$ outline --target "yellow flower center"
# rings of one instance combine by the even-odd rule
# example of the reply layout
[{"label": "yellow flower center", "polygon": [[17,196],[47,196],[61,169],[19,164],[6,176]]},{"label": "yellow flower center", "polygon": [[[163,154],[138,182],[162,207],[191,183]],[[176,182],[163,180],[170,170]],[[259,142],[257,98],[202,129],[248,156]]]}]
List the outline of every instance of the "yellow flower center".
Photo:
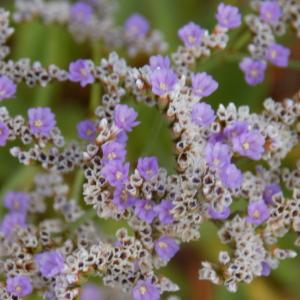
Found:
[{"label": "yellow flower center", "polygon": [[34,123],[35,127],[39,128],[42,127],[43,123],[42,120],[38,119],[39,120],[35,120]]},{"label": "yellow flower center", "polygon": [[188,35],[188,39],[189,43],[194,44],[196,40],[194,36],[190,35],[189,37]]},{"label": "yellow flower center", "polygon": [[164,242],[159,242],[159,247],[163,249],[169,248],[168,247],[168,245]]},{"label": "yellow flower center", "polygon": [[116,177],[119,181],[123,176],[123,175],[119,170],[116,174]]},{"label": "yellow flower center", "polygon": [[243,147],[245,150],[249,150],[250,146],[248,142],[245,142],[243,145]]},{"label": "yellow flower center", "polygon": [[139,290],[141,291],[139,292],[143,295],[145,295],[146,291],[147,293],[147,288],[143,285],[142,285]]},{"label": "yellow flower center", "polygon": [[259,211],[257,210],[255,210],[254,214],[253,212],[253,216],[255,219],[259,219],[261,215]]},{"label": "yellow flower center", "polygon": [[166,84],[162,82],[160,84],[160,89],[162,90],[166,90]]}]

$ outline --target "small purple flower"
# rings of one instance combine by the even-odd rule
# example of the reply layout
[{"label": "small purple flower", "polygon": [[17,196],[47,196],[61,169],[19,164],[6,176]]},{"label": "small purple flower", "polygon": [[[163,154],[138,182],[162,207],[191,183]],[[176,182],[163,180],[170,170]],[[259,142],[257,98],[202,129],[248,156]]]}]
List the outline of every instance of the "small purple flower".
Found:
[{"label": "small purple flower", "polygon": [[155,176],[157,175],[159,171],[159,167],[157,158],[155,157],[142,157],[138,159],[137,170],[138,170],[140,175],[146,180],[150,180]]},{"label": "small purple flower", "polygon": [[5,146],[7,141],[9,137],[10,132],[8,127],[7,126],[4,122],[0,121],[0,146]]},{"label": "small purple flower", "polygon": [[157,55],[155,56],[151,56],[149,60],[150,66],[152,71],[158,70],[161,69],[170,69],[171,64],[170,60],[168,56]]},{"label": "small purple flower", "polygon": [[223,132],[218,132],[220,133],[214,133],[209,136],[208,143],[213,145],[217,143],[221,143],[225,140],[225,136],[224,136]]},{"label": "small purple flower", "polygon": [[268,23],[272,25],[275,25],[279,20],[282,15],[282,10],[278,2],[276,1],[265,1],[260,3],[260,15],[261,19]]},{"label": "small purple flower", "polygon": [[112,186],[117,187],[121,186],[125,183],[126,183],[128,179],[129,167],[129,163],[124,164],[120,161],[111,161],[105,165],[102,170],[102,174],[109,183]]},{"label": "small purple flower", "polygon": [[136,13],[136,14],[131,15],[126,21],[124,26],[127,35],[132,38],[144,38],[147,34],[148,33],[150,28],[149,23],[147,19],[141,15]]},{"label": "small purple flower", "polygon": [[50,108],[46,107],[40,107],[36,108],[32,108],[28,110],[29,125],[31,133],[35,135],[46,137],[48,137],[55,126],[56,124],[55,116],[52,112]]},{"label": "small purple flower", "polygon": [[273,203],[272,197],[277,194],[282,192],[281,187],[276,183],[272,183],[267,185],[266,186],[263,192],[263,199],[267,205],[272,205]]},{"label": "small purple flower", "polygon": [[261,276],[262,276],[266,277],[270,275],[271,271],[271,268],[269,264],[265,261],[264,261],[260,264],[262,265],[262,269]]},{"label": "small purple flower", "polygon": [[113,204],[117,206],[122,212],[123,210],[133,206],[137,201],[137,199],[129,194],[124,188],[125,187],[117,187],[114,192],[113,200]]},{"label": "small purple flower", "polygon": [[287,67],[289,62],[290,50],[290,49],[279,44],[270,44],[268,48],[266,54],[266,59],[272,63],[273,64],[279,67]]},{"label": "small purple flower", "polygon": [[256,85],[262,82],[263,82],[267,65],[265,61],[259,60],[254,60],[248,57],[244,58],[240,64],[240,68],[244,73],[246,82],[250,85]]},{"label": "small purple flower", "polygon": [[137,112],[132,108],[131,108],[127,105],[123,105],[119,104],[115,106],[114,115],[114,121],[117,127],[124,130],[124,131],[128,132],[132,131],[132,128],[140,124],[136,120],[137,116]]},{"label": "small purple flower", "polygon": [[87,284],[83,286],[80,296],[80,300],[103,300],[103,294],[101,288],[94,284]]},{"label": "small purple flower", "polygon": [[224,3],[220,3],[217,11],[216,18],[218,22],[219,26],[220,26],[227,29],[232,29],[240,26],[241,24],[241,15],[238,8],[234,6],[230,5],[225,5]]},{"label": "small purple flower", "polygon": [[248,213],[247,222],[257,225],[259,225],[265,222],[269,217],[269,209],[265,203],[264,201],[257,201],[253,202],[250,202],[248,206]]},{"label": "small purple flower", "polygon": [[35,255],[35,261],[37,265],[39,270],[44,277],[49,278],[53,277],[59,274],[63,271],[64,267],[64,258],[62,254],[58,251],[54,250],[46,252],[45,252]]},{"label": "small purple flower", "polygon": [[160,258],[161,259],[165,261],[168,261],[174,257],[175,255],[179,250],[179,244],[173,239],[167,236],[161,236],[155,243],[155,250],[156,252]]},{"label": "small purple flower", "polygon": [[102,147],[102,149],[103,155],[102,160],[104,164],[108,163],[111,161],[118,161],[116,160],[123,162],[125,159],[126,155],[126,151],[125,146],[124,144],[113,141],[105,143]]},{"label": "small purple flower", "polygon": [[127,141],[128,141],[128,137],[126,132],[124,131],[120,131],[115,140],[116,142],[126,145]]},{"label": "small purple flower", "polygon": [[166,225],[172,223],[174,219],[173,214],[172,216],[171,211],[174,207],[174,206],[171,200],[165,199],[166,200],[162,200],[159,205],[155,206],[154,210],[158,215],[158,217],[161,223]]},{"label": "small purple flower", "polygon": [[18,276],[8,278],[7,281],[6,288],[9,294],[18,297],[25,297],[30,294],[31,294],[33,289],[29,278],[27,276],[21,275],[16,275]]},{"label": "small purple flower", "polygon": [[132,297],[133,295],[133,300],[159,300],[160,298],[160,293],[157,287],[149,280],[144,281],[140,280],[139,280],[135,286],[133,290]]},{"label": "small purple flower", "polygon": [[229,164],[231,159],[231,156],[229,147],[225,144],[220,143],[212,144],[208,143],[205,149],[205,157],[206,161],[210,166],[215,168],[218,169],[224,166]]},{"label": "small purple flower", "polygon": [[149,200],[140,200],[136,202],[135,211],[135,215],[136,215],[142,220],[150,224],[157,215],[156,211],[154,210],[155,204],[153,201]]},{"label": "small purple flower", "polygon": [[69,69],[69,73],[68,77],[70,81],[75,82],[79,82],[82,88],[90,84],[94,83],[95,80],[93,74],[92,75],[91,65],[89,61],[89,60],[78,59],[70,64]]},{"label": "small purple flower", "polygon": [[240,135],[232,139],[233,147],[234,151],[238,153],[243,156],[248,157],[254,160],[259,160],[262,156],[264,152],[264,149],[265,139],[258,130],[254,130],[249,132],[247,132]]},{"label": "small purple flower", "polygon": [[30,199],[28,194],[23,192],[9,192],[5,195],[4,200],[4,206],[12,212],[21,213],[25,214],[27,211]]},{"label": "small purple flower", "polygon": [[78,2],[74,4],[73,4],[70,9],[70,16],[71,22],[77,23],[83,25],[81,24],[85,25],[88,24],[91,20],[93,14],[93,10],[91,6],[89,4],[82,2]]},{"label": "small purple flower", "polygon": [[213,78],[213,77],[205,72],[201,72],[203,73],[197,73],[192,75],[192,93],[194,96],[203,97],[207,97],[217,90],[218,86],[218,84]]},{"label": "small purple flower", "polygon": [[195,47],[200,45],[203,37],[205,33],[205,30],[203,29],[198,25],[192,22],[191,22],[179,29],[178,34],[180,38],[183,42],[186,47],[190,48]]},{"label": "small purple flower", "polygon": [[248,123],[244,121],[234,121],[225,127],[224,132],[225,137],[230,140],[239,136],[244,133],[248,132],[248,127],[249,129]]},{"label": "small purple flower", "polygon": [[243,179],[243,175],[241,171],[233,164],[230,164],[225,166],[220,169],[220,176],[221,180],[225,187],[233,189],[238,188],[242,185]]},{"label": "small purple flower", "polygon": [[219,220],[223,220],[227,219],[230,215],[231,211],[229,207],[224,207],[223,211],[220,212],[216,210],[211,207],[209,207],[208,212],[212,219]]},{"label": "small purple flower", "polygon": [[5,99],[11,98],[15,95],[17,87],[16,86],[16,85],[11,79],[4,75],[0,76],[0,101],[4,100]]},{"label": "small purple flower", "polygon": [[152,91],[155,95],[162,96],[163,96],[172,91],[177,82],[177,75],[170,69],[158,69],[152,73],[150,79],[150,80],[152,87]]},{"label": "small purple flower", "polygon": [[191,114],[192,122],[197,125],[200,126],[207,126],[211,125],[214,121],[215,119],[215,115],[214,111],[210,105],[204,102],[200,102],[202,103],[197,103],[193,105],[192,111]]},{"label": "small purple flower", "polygon": [[14,213],[8,213],[3,219],[1,226],[1,230],[6,237],[9,238],[10,238],[13,232],[19,228],[25,228],[26,226],[26,219],[25,214],[21,213],[16,213],[12,212]]},{"label": "small purple flower", "polygon": [[77,124],[77,132],[79,137],[92,143],[95,139],[97,134],[96,133],[96,123],[90,120],[83,120]]}]

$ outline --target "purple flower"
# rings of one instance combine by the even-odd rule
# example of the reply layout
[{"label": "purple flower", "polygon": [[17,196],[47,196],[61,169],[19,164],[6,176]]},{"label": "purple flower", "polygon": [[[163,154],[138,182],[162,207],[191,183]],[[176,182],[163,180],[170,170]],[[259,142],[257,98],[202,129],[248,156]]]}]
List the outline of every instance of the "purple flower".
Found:
[{"label": "purple flower", "polygon": [[111,161],[118,161],[116,160],[123,162],[125,159],[126,155],[126,151],[125,146],[124,144],[113,141],[105,143],[102,147],[102,149],[103,155],[102,160],[104,164],[108,163]]},{"label": "purple flower", "polygon": [[114,115],[114,121],[117,127],[124,130],[124,131],[129,132],[133,130],[131,129],[139,124],[139,123],[140,122],[136,121],[137,115],[136,111],[132,108],[131,108],[127,105],[123,105],[119,104],[115,106]]},{"label": "purple flower", "polygon": [[267,185],[266,186],[263,192],[263,199],[267,205],[272,205],[273,203],[272,197],[277,194],[282,192],[281,189],[281,187],[276,183],[272,183]]},{"label": "purple flower", "polygon": [[124,131],[120,131],[115,140],[117,142],[125,145],[127,143],[128,139],[127,133]]},{"label": "purple flower", "polygon": [[142,220],[150,224],[157,215],[156,211],[154,210],[155,204],[153,201],[149,200],[140,200],[136,202],[135,211],[135,215],[136,215]]},{"label": "purple flower", "polygon": [[87,284],[83,286],[80,297],[80,300],[103,300],[103,294],[101,288],[94,284]]},{"label": "purple flower", "polygon": [[95,139],[97,134],[96,133],[96,123],[90,120],[83,120],[77,124],[77,132],[79,137],[92,143]]},{"label": "purple flower", "polygon": [[127,35],[132,38],[144,38],[147,34],[149,31],[149,27],[150,29],[149,23],[147,19],[141,15],[136,13],[136,14],[131,15],[126,21],[124,26]]},{"label": "purple flower", "polygon": [[155,243],[155,250],[156,252],[160,258],[161,259],[165,261],[168,261],[174,257],[175,255],[179,250],[179,244],[173,239],[167,236],[161,236]]},{"label": "purple flower", "polygon": [[150,80],[152,87],[152,91],[155,95],[162,96],[163,96],[172,91],[177,82],[177,75],[170,69],[158,69],[152,73],[150,79]]},{"label": "purple flower", "polygon": [[28,194],[27,193],[19,192],[9,192],[5,195],[4,200],[4,206],[12,212],[21,213],[25,214],[27,211],[30,199]]},{"label": "purple flower", "polygon": [[0,146],[5,146],[8,139],[10,133],[9,129],[5,123],[0,121]]},{"label": "purple flower", "polygon": [[242,185],[243,179],[243,175],[241,171],[233,164],[230,164],[225,166],[220,169],[220,177],[225,187],[233,189],[238,188]]},{"label": "purple flower", "polygon": [[267,262],[264,261],[260,264],[262,265],[262,269],[261,276],[262,276],[266,277],[270,275],[271,271],[271,267],[270,266]]},{"label": "purple flower", "polygon": [[248,58],[244,58],[240,64],[240,69],[244,72],[245,76],[245,79],[249,85],[256,85],[262,82],[263,82],[267,65],[265,61],[259,60],[254,60],[250,58],[246,57]]},{"label": "purple flower", "polygon": [[22,213],[8,213],[3,219],[1,226],[1,230],[6,237],[9,238],[10,238],[13,232],[14,231],[19,228],[25,228],[26,226],[26,218],[24,214]]},{"label": "purple flower", "polygon": [[217,143],[222,143],[224,141],[225,137],[223,133],[224,132],[220,132],[218,133],[214,133],[209,136],[208,143],[213,145]]},{"label": "purple flower", "polygon": [[179,29],[178,34],[180,38],[183,42],[185,46],[189,48],[199,46],[201,43],[203,35],[204,37],[205,31],[204,29],[203,29],[198,25],[192,22],[191,22]]},{"label": "purple flower", "polygon": [[63,271],[64,267],[64,258],[62,254],[58,251],[54,250],[46,252],[45,252],[35,255],[35,261],[37,265],[39,270],[44,277],[49,278],[53,277],[59,274]]},{"label": "purple flower", "polygon": [[85,25],[89,23],[90,22],[92,17],[93,11],[92,7],[88,4],[83,2],[78,2],[71,6],[70,11],[70,17],[71,21],[77,23]]},{"label": "purple flower", "polygon": [[88,86],[86,85],[94,83],[94,77],[92,73],[91,66],[91,64],[89,60],[78,59],[70,64],[69,69],[69,73],[68,77],[70,81],[75,82],[79,82],[82,87]]},{"label": "purple flower", "polygon": [[254,202],[250,202],[248,206],[248,217],[246,218],[247,222],[254,224],[259,225],[265,222],[269,217],[269,210],[267,206],[264,201],[256,201]]},{"label": "purple flower", "polygon": [[129,194],[124,188],[125,187],[117,187],[114,192],[113,201],[114,205],[115,205],[122,211],[127,208],[131,207],[136,203],[137,199]]},{"label": "purple flower", "polygon": [[248,123],[244,121],[234,121],[225,127],[224,132],[224,134],[228,140],[229,138],[230,140],[239,136],[244,133],[248,132],[248,127],[249,129]]},{"label": "purple flower", "polygon": [[258,130],[253,130],[253,131],[247,132],[240,135],[234,138],[233,137],[232,143],[233,141],[233,147],[234,151],[238,152],[240,155],[248,157],[254,160],[259,160],[262,156],[264,152],[264,149],[265,139]]},{"label": "purple flower", "polygon": [[215,115],[214,111],[210,105],[204,102],[200,102],[202,103],[197,103],[193,105],[192,111],[191,114],[192,122],[197,125],[200,126],[207,126],[211,125],[214,121],[215,119]]},{"label": "purple flower", "polygon": [[279,67],[287,67],[289,62],[290,50],[290,49],[279,44],[270,44],[268,48],[266,54],[266,59],[270,61],[273,64]]},{"label": "purple flower", "polygon": [[192,93],[194,96],[203,97],[207,97],[217,90],[218,86],[218,84],[213,78],[213,77],[205,72],[194,74],[192,76]]},{"label": "purple flower", "polygon": [[32,108],[28,110],[29,125],[31,133],[35,135],[43,136],[44,137],[48,137],[55,126],[56,124],[55,116],[52,112],[50,108],[46,107],[39,107],[37,108]]},{"label": "purple flower", "polygon": [[150,66],[152,71],[158,70],[161,69],[169,69],[171,64],[170,60],[168,56],[157,55],[155,56],[151,56],[149,60]]},{"label": "purple flower", "polygon": [[112,186],[117,187],[121,186],[125,183],[126,183],[128,179],[129,167],[129,163],[124,164],[120,161],[111,161],[105,165],[102,170],[102,174],[109,183]]},{"label": "purple flower", "polygon": [[138,170],[140,175],[146,180],[150,180],[155,176],[158,174],[159,168],[158,161],[156,157],[143,157],[138,159],[137,170]]},{"label": "purple flower", "polygon": [[159,300],[160,298],[160,293],[158,289],[150,280],[144,280],[146,281],[140,280],[139,280],[135,286],[132,294],[134,300]]},{"label": "purple flower", "polygon": [[209,207],[208,212],[212,219],[219,220],[223,220],[227,219],[230,215],[231,211],[229,207],[224,207],[223,211],[220,212],[216,210],[211,207]]},{"label": "purple flower", "polygon": [[212,167],[214,167],[218,169],[224,166],[229,164],[231,159],[231,156],[229,147],[225,144],[220,143],[212,144],[208,143],[205,149],[205,158],[207,163]]},{"label": "purple flower", "polygon": [[4,100],[5,99],[11,98],[15,95],[17,87],[16,86],[16,85],[11,79],[4,75],[0,76],[0,101]]},{"label": "purple flower", "polygon": [[174,218],[172,214],[171,215],[171,211],[174,207],[174,206],[171,200],[165,199],[166,200],[162,200],[154,209],[157,214],[159,219],[162,224],[169,224],[173,222]]},{"label": "purple flower", "polygon": [[222,28],[230,29],[238,27],[241,25],[241,15],[238,8],[234,6],[230,5],[225,5],[224,3],[220,3],[217,11],[216,18],[218,22],[219,26],[224,27]]},{"label": "purple flower", "polygon": [[27,276],[21,275],[16,275],[18,276],[8,278],[7,281],[6,288],[9,294],[18,297],[25,297],[30,294],[31,294],[33,289],[29,278]]},{"label": "purple flower", "polygon": [[268,23],[272,25],[275,25],[279,20],[282,15],[282,11],[280,6],[278,2],[276,1],[263,1],[265,2],[261,2],[260,9],[260,15],[261,19]]}]

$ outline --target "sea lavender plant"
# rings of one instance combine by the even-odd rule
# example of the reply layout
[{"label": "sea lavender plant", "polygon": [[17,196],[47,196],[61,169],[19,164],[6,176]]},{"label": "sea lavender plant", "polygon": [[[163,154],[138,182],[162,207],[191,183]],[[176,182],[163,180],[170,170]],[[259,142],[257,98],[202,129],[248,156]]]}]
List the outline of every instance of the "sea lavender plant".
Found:
[{"label": "sea lavender plant", "polygon": [[[39,295],[47,300],[82,299],[80,300],[126,299],[141,300],[180,299],[164,293],[178,293],[180,286],[159,272],[161,268],[172,262],[184,243],[200,240],[200,230],[205,222],[216,225],[220,241],[229,251],[221,251],[215,263],[202,261],[198,278],[224,285],[231,292],[236,292],[240,283],[251,283],[254,278],[268,275],[278,267],[281,260],[296,257],[296,251],[280,248],[279,239],[291,232],[296,236],[295,246],[300,246],[300,161],[289,169],[283,165],[283,160],[299,142],[300,122],[300,103],[296,97],[277,102],[271,98],[265,99],[261,113],[252,113],[248,105],[238,106],[233,103],[213,105],[208,97],[227,87],[206,69],[207,62],[239,61],[247,83],[252,86],[264,82],[268,62],[277,67],[290,67],[291,50],[278,42],[275,38],[284,34],[291,25],[300,37],[300,2],[287,0],[251,1],[251,6],[255,12],[244,17],[238,7],[220,3],[216,8],[216,25],[211,31],[193,22],[183,25],[177,32],[182,45],[166,57],[167,44],[159,31],[153,29],[151,22],[139,13],[133,13],[120,27],[114,19],[115,1],[105,0],[74,1],[16,0],[12,15],[15,22],[20,23],[36,19],[48,25],[55,23],[67,29],[78,43],[84,42],[87,49],[93,49],[93,57],[66,62],[69,68],[65,69],[53,64],[46,66],[37,61],[33,62],[28,58],[12,59],[8,40],[14,31],[10,24],[10,11],[0,8],[0,145],[28,169],[34,169],[35,175],[20,179],[18,186],[24,187],[24,191],[4,188],[3,206],[5,214],[1,220],[0,231],[0,299],[21,299],[32,294]],[[87,115],[72,125],[79,138],[72,142],[59,128],[62,124],[55,114],[56,104],[45,101],[26,108],[27,114],[11,114],[5,100],[21,101],[16,95],[23,84],[27,87],[67,84],[79,92],[91,90],[90,102]],[[163,158],[141,154],[136,160],[131,157],[129,139],[138,131],[138,127],[144,121],[129,99],[158,110],[167,121],[174,144],[176,168],[166,170]],[[99,230],[99,218],[103,222],[122,221],[114,235],[109,237]],[[251,37],[242,46],[228,33],[232,30],[239,30],[240,25]],[[86,282],[94,276],[101,278],[101,286]],[[145,56],[148,61],[135,67],[131,62]],[[71,123],[72,111],[65,111],[64,122]],[[135,144],[154,138],[140,135]],[[108,57],[97,57],[108,50]],[[237,210],[236,206],[241,201],[245,204]],[[243,51],[247,43],[250,55]],[[118,52],[123,54],[128,60],[119,56]]]}]

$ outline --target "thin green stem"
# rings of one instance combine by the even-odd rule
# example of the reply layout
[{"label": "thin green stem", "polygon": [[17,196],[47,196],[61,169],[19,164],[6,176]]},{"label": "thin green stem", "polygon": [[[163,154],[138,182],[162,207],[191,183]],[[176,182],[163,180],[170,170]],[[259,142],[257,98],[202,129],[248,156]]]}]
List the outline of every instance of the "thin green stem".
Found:
[{"label": "thin green stem", "polygon": [[73,185],[72,189],[71,194],[72,199],[79,201],[81,196],[82,196],[82,192],[84,179],[84,174],[82,170],[80,168],[75,174]]}]

